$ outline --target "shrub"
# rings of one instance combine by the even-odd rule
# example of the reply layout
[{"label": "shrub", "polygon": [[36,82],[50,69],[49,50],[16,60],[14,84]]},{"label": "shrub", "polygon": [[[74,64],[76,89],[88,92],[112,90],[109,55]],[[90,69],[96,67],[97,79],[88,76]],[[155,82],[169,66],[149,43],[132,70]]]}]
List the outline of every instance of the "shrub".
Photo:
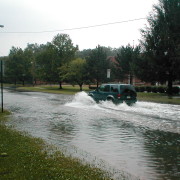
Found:
[{"label": "shrub", "polygon": [[176,86],[177,87],[173,87],[172,89],[172,93],[175,94],[179,94],[180,90],[180,88]]},{"label": "shrub", "polygon": [[139,90],[139,86],[135,86],[136,93],[137,92],[141,92]]},{"label": "shrub", "polygon": [[157,86],[157,91],[160,93],[165,93],[166,89],[165,87],[159,86],[158,88]]},{"label": "shrub", "polygon": [[155,86],[152,87],[152,92],[155,93],[159,92],[157,91],[157,87]]},{"label": "shrub", "polygon": [[152,90],[151,86],[148,86],[144,89],[148,92],[151,92]]},{"label": "shrub", "polygon": [[145,91],[145,87],[144,86],[140,86],[139,88],[139,92],[144,92]]},{"label": "shrub", "polygon": [[[177,87],[172,87],[172,94],[179,94],[180,90],[180,88],[176,86]],[[167,94],[169,94],[169,89],[167,87]]]},{"label": "shrub", "polygon": [[89,89],[97,89],[97,87],[95,86],[89,86]]}]

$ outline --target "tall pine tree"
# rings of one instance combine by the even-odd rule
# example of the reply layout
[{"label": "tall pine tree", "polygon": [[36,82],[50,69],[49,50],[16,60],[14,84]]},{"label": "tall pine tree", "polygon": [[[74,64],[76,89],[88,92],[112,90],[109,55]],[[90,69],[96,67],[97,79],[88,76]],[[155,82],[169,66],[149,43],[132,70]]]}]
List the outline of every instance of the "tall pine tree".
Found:
[{"label": "tall pine tree", "polygon": [[[180,46],[180,31],[179,33],[180,27],[180,0],[159,0],[159,5],[154,5],[153,12],[149,15],[148,20],[149,25],[145,29],[141,30],[142,36],[141,45],[143,52],[142,54],[143,60],[139,63],[141,67],[144,67],[144,69],[141,69],[141,75],[148,73],[152,73],[147,76],[143,77],[150,77],[149,80],[154,81],[163,82],[168,81],[168,87],[170,96],[172,93],[172,85],[173,81],[179,79],[180,63],[180,56],[179,52]],[[149,79],[143,79],[147,81]]]}]

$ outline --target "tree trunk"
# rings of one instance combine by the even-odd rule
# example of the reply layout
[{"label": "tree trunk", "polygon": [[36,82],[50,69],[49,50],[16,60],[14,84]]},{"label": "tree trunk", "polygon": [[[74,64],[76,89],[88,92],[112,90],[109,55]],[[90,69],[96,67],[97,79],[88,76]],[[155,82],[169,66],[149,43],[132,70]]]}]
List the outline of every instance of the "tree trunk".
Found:
[{"label": "tree trunk", "polygon": [[83,83],[81,83],[80,85],[79,83],[80,89],[80,91],[82,91],[82,87]]},{"label": "tree trunk", "polygon": [[171,97],[172,95],[172,87],[173,83],[172,76],[172,72],[169,72],[168,81],[168,96]]},{"label": "tree trunk", "polygon": [[130,84],[133,85],[133,76],[134,75],[130,74]]},{"label": "tree trunk", "polygon": [[59,85],[59,89],[62,89],[62,82],[60,80]]},{"label": "tree trunk", "polygon": [[99,81],[97,81],[97,89],[99,86]]}]

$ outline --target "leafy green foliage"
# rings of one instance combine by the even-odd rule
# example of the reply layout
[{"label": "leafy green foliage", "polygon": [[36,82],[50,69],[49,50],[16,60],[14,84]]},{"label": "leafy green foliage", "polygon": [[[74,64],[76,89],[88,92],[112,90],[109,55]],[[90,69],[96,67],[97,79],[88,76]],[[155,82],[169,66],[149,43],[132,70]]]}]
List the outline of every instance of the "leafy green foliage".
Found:
[{"label": "leafy green foliage", "polygon": [[38,78],[42,80],[43,81],[54,82],[58,82],[59,80],[59,75],[58,66],[60,66],[59,62],[57,61],[58,57],[56,51],[54,47],[51,43],[49,43],[45,45],[41,51],[37,56],[36,61],[37,68],[36,69],[38,76]]},{"label": "leafy green foliage", "polygon": [[[169,92],[171,95],[172,89],[172,81],[179,79],[180,61],[180,35],[179,31],[180,27],[180,23],[179,19],[180,15],[180,7],[179,0],[159,0],[159,4],[154,6],[154,11],[149,15],[148,20],[149,25],[143,30],[141,30],[142,35],[141,46],[143,51],[142,60],[139,64],[142,70],[138,76],[144,78],[145,81],[149,81],[153,82],[154,81],[162,82],[168,81]],[[150,75],[144,76],[147,72]]]},{"label": "leafy green foliage", "polygon": [[72,83],[76,83],[80,86],[80,90],[82,90],[82,86],[85,81],[87,80],[86,65],[86,60],[80,58],[76,58],[78,59],[73,60],[68,64],[66,64],[60,68],[61,76],[61,77],[64,81],[68,81]]},{"label": "leafy green foliage", "polygon": [[55,48],[57,53],[58,59],[59,64],[61,65],[65,63],[67,63],[73,59],[75,58],[75,54],[78,49],[78,46],[74,46],[71,39],[70,39],[69,35],[65,34],[57,34],[53,39],[52,44],[54,45],[54,49]]},{"label": "leafy green foliage", "polygon": [[129,77],[127,76],[130,76],[130,84],[132,84],[134,72],[134,63],[138,57],[140,52],[140,48],[137,46],[136,48],[132,47],[129,45],[125,46],[127,47],[122,46],[119,50],[117,54],[116,59],[117,63],[115,64],[116,68],[116,74],[119,75],[120,79],[124,79]]},{"label": "leafy green foliage", "polygon": [[28,44],[24,51],[24,53],[28,62],[29,63],[30,63],[29,69],[31,76],[31,80],[34,86],[34,82],[36,85],[36,79],[38,78],[37,71],[37,57],[40,52],[42,49],[42,45],[39,46],[38,44]]},{"label": "leafy green foliage", "polygon": [[93,49],[87,58],[87,71],[89,78],[92,82],[95,81],[96,81],[98,88],[99,83],[105,81],[106,79],[107,74],[107,70],[109,66],[109,62],[107,60],[107,55],[103,48],[104,47],[99,46],[94,49]]},{"label": "leafy green foliage", "polygon": [[[78,50],[78,46],[75,47],[73,44],[71,39],[70,39],[69,35],[65,34],[57,34],[53,39],[52,43],[55,49],[57,57],[55,60],[56,60],[56,67],[59,72],[60,69],[60,67],[67,63],[68,63],[75,58],[76,51]],[[59,74],[55,77],[59,77],[60,89],[62,89],[60,76],[61,72],[60,71]]]},{"label": "leafy green foliage", "polygon": [[9,79],[10,83],[12,80],[15,84],[19,81],[21,81],[24,85],[24,81],[27,80],[29,80],[31,76],[30,67],[31,65],[29,60],[24,52],[21,48],[17,48],[13,47],[12,48],[10,51],[10,52],[9,56],[5,62],[5,74],[7,79]]}]

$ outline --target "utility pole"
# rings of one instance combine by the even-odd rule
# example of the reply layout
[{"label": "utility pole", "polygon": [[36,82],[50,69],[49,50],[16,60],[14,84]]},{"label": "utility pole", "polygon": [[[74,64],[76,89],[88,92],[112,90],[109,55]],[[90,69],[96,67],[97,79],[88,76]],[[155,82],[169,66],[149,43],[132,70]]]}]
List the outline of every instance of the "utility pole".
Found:
[{"label": "utility pole", "polygon": [[3,112],[3,61],[1,59],[1,104],[2,114]]},{"label": "utility pole", "polygon": [[[1,67],[0,65],[1,69],[0,67],[1,71],[1,109],[3,114],[3,62],[1,59]],[[3,28],[4,26],[5,25],[0,25],[0,28]]]}]

